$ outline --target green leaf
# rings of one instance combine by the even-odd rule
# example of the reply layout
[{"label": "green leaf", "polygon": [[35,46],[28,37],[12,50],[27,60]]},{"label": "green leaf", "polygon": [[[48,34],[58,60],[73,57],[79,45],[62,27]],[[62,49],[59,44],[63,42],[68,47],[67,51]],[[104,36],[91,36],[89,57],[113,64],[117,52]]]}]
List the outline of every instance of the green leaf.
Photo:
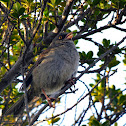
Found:
[{"label": "green leaf", "polygon": [[101,125],[104,126],[110,126],[110,122],[108,120],[106,121]]},{"label": "green leaf", "polygon": [[56,0],[55,5],[59,5],[61,1],[62,0]]},{"label": "green leaf", "polygon": [[11,21],[13,24],[17,24],[17,22],[18,21],[15,20]]},{"label": "green leaf", "polygon": [[51,7],[54,8],[56,7],[52,4],[48,2],[47,4]]},{"label": "green leaf", "polygon": [[108,67],[111,68],[116,66],[121,62],[117,60],[116,61],[116,57],[114,57],[112,61],[109,63]]},{"label": "green leaf", "polygon": [[26,0],[29,2],[27,3],[32,3],[34,1],[32,0]]},{"label": "green leaf", "polygon": [[91,83],[91,84],[88,85],[92,87],[95,85]]},{"label": "green leaf", "polygon": [[0,102],[4,100],[2,99],[4,98],[0,97]]},{"label": "green leaf", "polygon": [[90,6],[92,3],[92,1],[90,0],[86,0],[86,1]]},{"label": "green leaf", "polygon": [[14,10],[19,12],[19,10],[21,7],[19,2],[16,2],[13,6],[13,8]]},{"label": "green leaf", "polygon": [[87,54],[87,59],[91,59],[93,55],[93,52],[91,51],[90,50]]},{"label": "green leaf", "polygon": [[96,54],[99,56],[104,53],[105,53],[105,48],[104,50],[103,46],[100,45],[99,48],[99,52]]},{"label": "green leaf", "polygon": [[18,18],[19,17],[17,13],[13,12],[12,15],[13,17]]},{"label": "green leaf", "polygon": [[75,46],[78,42],[78,40],[75,40],[74,42]]},{"label": "green leaf", "polygon": [[30,16],[26,15],[23,15],[23,17],[22,15],[20,19],[23,20],[21,21],[28,19],[26,18]]},{"label": "green leaf", "polygon": [[57,117],[52,119],[48,121],[47,121],[49,125],[52,124],[53,124],[59,121],[60,119],[60,117]]},{"label": "green leaf", "polygon": [[115,54],[121,53],[122,50],[121,49],[120,50],[118,46],[113,52]]},{"label": "green leaf", "polygon": [[123,61],[123,62],[126,66],[126,57]]},{"label": "green leaf", "polygon": [[21,7],[23,8],[20,8],[18,14],[19,16],[23,14],[25,12],[25,8]]},{"label": "green leaf", "polygon": [[86,23],[86,20],[84,19],[80,20],[85,23]]},{"label": "green leaf", "polygon": [[54,5],[56,1],[57,0],[51,0],[51,3]]},{"label": "green leaf", "polygon": [[100,126],[100,122],[96,120],[97,119],[93,116],[91,116],[89,120],[91,120],[89,122],[89,126]]},{"label": "green leaf", "polygon": [[44,14],[46,18],[49,16],[49,12],[48,9],[45,9]]},{"label": "green leaf", "polygon": [[66,1],[64,1],[59,4],[63,7],[67,6],[66,5]]},{"label": "green leaf", "polygon": [[0,105],[0,109],[3,109],[5,106],[6,105]]},{"label": "green leaf", "polygon": [[114,125],[114,126],[118,126],[117,121]]},{"label": "green leaf", "polygon": [[109,47],[110,43],[110,40],[105,39],[104,38],[102,42],[104,46],[105,47],[107,47],[105,48]]},{"label": "green leaf", "polygon": [[93,0],[93,5],[95,5],[99,4],[101,0]]},{"label": "green leaf", "polygon": [[3,29],[0,29],[0,33],[2,33]]},{"label": "green leaf", "polygon": [[5,74],[6,70],[6,69],[3,65],[0,70],[0,76]]},{"label": "green leaf", "polygon": [[16,2],[13,7],[13,11],[12,15],[16,18],[17,18],[25,12],[25,8],[21,6],[19,2]]},{"label": "green leaf", "polygon": [[54,29],[56,27],[52,24],[48,25],[50,26],[50,31]]},{"label": "green leaf", "polygon": [[120,103],[124,103],[125,99],[126,100],[125,96],[122,95],[119,100]]},{"label": "green leaf", "polygon": [[0,0],[4,2],[9,2],[9,0]]},{"label": "green leaf", "polygon": [[115,106],[117,106],[118,100],[119,99],[115,98],[114,99],[112,102],[114,105]]},{"label": "green leaf", "polygon": [[86,54],[83,50],[81,54],[80,52],[80,58],[83,58],[81,59],[85,58],[86,60]]},{"label": "green leaf", "polygon": [[85,11],[87,9],[88,5],[85,5],[83,7]]}]

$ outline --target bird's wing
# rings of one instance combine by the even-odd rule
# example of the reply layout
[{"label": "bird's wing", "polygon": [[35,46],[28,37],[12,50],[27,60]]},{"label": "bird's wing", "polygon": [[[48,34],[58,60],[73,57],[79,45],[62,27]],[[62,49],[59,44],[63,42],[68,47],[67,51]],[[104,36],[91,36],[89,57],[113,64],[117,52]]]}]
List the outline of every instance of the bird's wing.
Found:
[{"label": "bird's wing", "polygon": [[[50,48],[49,48],[45,50],[40,54],[38,59],[30,69],[25,79],[26,84],[26,88],[29,87],[30,83],[31,85],[32,79],[32,72],[42,61],[43,60],[45,59],[45,55],[52,49]],[[20,91],[24,90],[23,87],[23,83],[21,87],[20,86]]]}]

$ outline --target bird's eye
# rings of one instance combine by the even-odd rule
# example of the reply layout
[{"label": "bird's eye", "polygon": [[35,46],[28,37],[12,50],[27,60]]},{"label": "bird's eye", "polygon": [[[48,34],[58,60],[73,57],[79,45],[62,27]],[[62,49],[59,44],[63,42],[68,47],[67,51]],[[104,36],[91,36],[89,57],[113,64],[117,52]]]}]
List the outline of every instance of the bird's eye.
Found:
[{"label": "bird's eye", "polygon": [[62,36],[59,36],[59,40],[63,39],[62,38]]}]

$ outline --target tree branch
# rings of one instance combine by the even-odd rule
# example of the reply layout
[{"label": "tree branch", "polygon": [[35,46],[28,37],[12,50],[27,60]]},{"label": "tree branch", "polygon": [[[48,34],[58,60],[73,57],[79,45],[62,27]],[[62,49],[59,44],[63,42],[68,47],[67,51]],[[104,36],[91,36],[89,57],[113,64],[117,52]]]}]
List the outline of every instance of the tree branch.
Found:
[{"label": "tree branch", "polygon": [[126,38],[126,35],[123,39],[110,49],[104,53],[105,54],[100,55],[100,57],[95,60],[92,64],[90,64],[88,68],[85,68],[87,69],[83,71],[76,79],[77,80],[82,76],[83,76],[84,73],[88,72],[88,70],[94,66],[98,61],[102,59],[111,52],[115,50],[121,43],[123,43]]},{"label": "tree branch", "polygon": [[[55,116],[52,117],[54,118],[58,116],[67,112],[73,108],[84,99],[89,95],[90,95],[93,90],[98,86],[101,81],[107,77],[108,76],[104,76],[91,90],[78,101],[76,101],[78,102],[74,104],[74,105],[63,112],[59,114],[58,114]],[[67,89],[71,87],[71,84],[67,84],[64,88],[59,91],[56,92],[49,97],[51,97],[56,99],[56,98],[64,93]],[[49,104],[48,103],[42,107],[38,112],[37,114],[32,117],[34,118],[32,118],[30,123],[29,126],[33,126],[31,125],[37,120],[39,116],[42,112],[43,110],[44,112],[44,110]],[[52,119],[51,117],[50,119]]]}]

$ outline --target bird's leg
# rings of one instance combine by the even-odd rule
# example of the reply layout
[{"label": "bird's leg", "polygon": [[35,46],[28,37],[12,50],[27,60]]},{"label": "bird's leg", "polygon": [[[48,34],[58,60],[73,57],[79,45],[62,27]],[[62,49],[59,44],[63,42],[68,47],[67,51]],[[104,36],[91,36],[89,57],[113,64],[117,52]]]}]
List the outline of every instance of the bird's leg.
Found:
[{"label": "bird's leg", "polygon": [[49,106],[55,108],[55,105],[52,105],[52,103],[51,99],[56,99],[54,98],[49,98],[45,92],[43,88],[42,91],[46,98],[48,102]]},{"label": "bird's leg", "polygon": [[[66,81],[65,85],[69,84],[74,85],[74,89],[75,87],[75,83],[76,77],[72,77],[72,78],[67,81]],[[71,86],[70,89],[72,92]]]},{"label": "bird's leg", "polygon": [[76,77],[73,77],[67,81],[66,82],[65,84],[69,84],[74,85],[75,83]]}]

